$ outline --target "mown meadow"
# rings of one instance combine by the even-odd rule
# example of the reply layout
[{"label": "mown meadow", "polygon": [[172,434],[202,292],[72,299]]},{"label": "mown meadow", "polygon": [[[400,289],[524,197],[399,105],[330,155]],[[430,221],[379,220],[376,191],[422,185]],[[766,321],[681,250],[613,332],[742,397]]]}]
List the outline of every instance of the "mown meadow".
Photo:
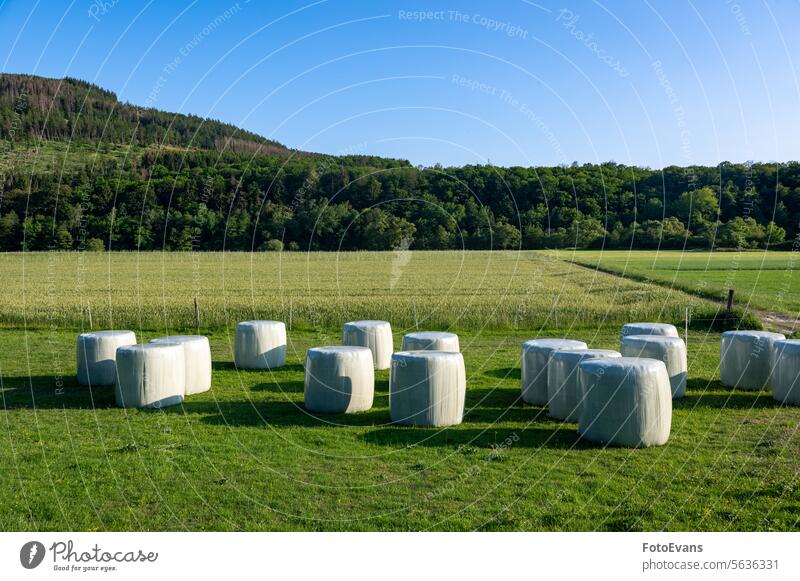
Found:
[{"label": "mown meadow", "polygon": [[670,287],[721,300],[726,297],[728,289],[734,288],[737,304],[751,308],[797,316],[800,311],[800,256],[797,252],[743,251],[696,251],[686,252],[671,250],[654,252],[613,250],[609,251],[582,251],[574,253],[573,258],[576,263],[592,268],[596,267],[640,280],[649,280]]},{"label": "mown meadow", "polygon": [[[717,304],[682,292],[595,271],[571,263],[572,253],[376,253],[308,254],[287,252],[250,254],[56,253],[0,255],[4,282],[0,291],[0,432],[0,529],[14,530],[796,530],[800,513],[798,470],[800,411],[777,404],[768,393],[727,390],[718,381],[719,334],[693,328],[689,332],[689,387],[686,398],[674,404],[672,437],[665,447],[641,450],[596,447],[578,440],[574,425],[552,421],[543,409],[519,401],[519,346],[524,339],[549,336],[579,338],[598,348],[617,348],[619,324],[636,318],[679,322],[686,308],[715,309]],[[458,330],[467,368],[467,410],[463,424],[447,429],[405,428],[389,424],[387,371],[378,372],[374,409],[360,414],[315,416],[302,409],[303,361],[307,347],[338,343],[342,321],[376,316],[393,322],[397,349],[404,331],[414,328]],[[86,327],[90,303],[94,327],[130,327],[142,341],[167,333],[193,330],[193,297],[201,306],[201,332],[210,336],[214,363],[213,389],[170,409],[142,411],[115,408],[112,389],[78,387],[74,377],[75,334]],[[287,318],[292,316],[287,367],[273,371],[237,371],[232,364],[233,324],[245,318]]]}]

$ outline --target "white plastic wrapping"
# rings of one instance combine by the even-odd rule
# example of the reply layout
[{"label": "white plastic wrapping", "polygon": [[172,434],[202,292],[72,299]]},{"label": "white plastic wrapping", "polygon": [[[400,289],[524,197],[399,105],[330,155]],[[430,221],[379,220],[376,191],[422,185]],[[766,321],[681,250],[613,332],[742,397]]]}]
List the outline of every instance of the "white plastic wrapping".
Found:
[{"label": "white plastic wrapping", "polygon": [[579,380],[578,365],[585,360],[601,358],[618,358],[622,355],[618,351],[595,349],[578,349],[576,350],[553,351],[549,359],[547,372],[548,382],[548,401],[549,415],[554,418],[570,422],[575,422],[579,421],[582,405],[582,392]]},{"label": "white plastic wrapping", "polygon": [[783,334],[762,331],[744,330],[724,332],[721,337],[720,362],[720,371],[722,383],[727,386],[747,390],[759,390],[769,385],[773,346],[776,341],[786,339]]},{"label": "white plastic wrapping", "polygon": [[365,347],[339,346],[309,348],[306,357],[304,391],[304,404],[307,409],[314,412],[331,413],[350,413],[368,410],[372,407],[374,392],[374,365],[371,350]]},{"label": "white plastic wrapping", "polygon": [[623,337],[633,335],[650,335],[676,337],[680,337],[677,329],[673,324],[640,322],[638,323],[630,323],[623,325],[621,336]]},{"label": "white plastic wrapping", "polygon": [[433,351],[396,352],[392,357],[389,400],[391,421],[400,424],[422,426],[446,426],[460,424],[463,418],[466,388],[466,377],[463,357],[461,353]]},{"label": "white plastic wrapping", "polygon": [[342,342],[344,346],[360,346],[370,348],[373,355],[374,369],[378,370],[389,369],[392,360],[393,346],[393,338],[390,324],[385,321],[365,320],[345,323],[343,327]]},{"label": "white plastic wrapping", "polygon": [[682,339],[668,336],[642,335],[630,335],[621,339],[621,352],[624,357],[640,357],[656,359],[665,363],[670,380],[673,398],[681,398],[685,396],[688,366],[686,345]]},{"label": "white plastic wrapping", "polygon": [[287,340],[285,324],[279,321],[255,320],[237,323],[236,329],[234,359],[237,369],[272,369],[281,367],[285,365],[287,345]]},{"label": "white plastic wrapping", "polygon": [[150,408],[160,408],[181,403],[184,399],[185,389],[185,366],[183,345],[178,343],[150,343],[123,347],[117,349],[117,377],[115,395],[117,405],[121,407]]},{"label": "white plastic wrapping", "polygon": [[564,339],[536,339],[523,342],[521,353],[521,395],[524,402],[533,405],[546,405],[548,401],[548,374],[547,370],[550,353],[557,350],[566,350],[587,349],[587,344],[579,341]]},{"label": "white plastic wrapping", "polygon": [[584,396],[578,431],[582,438],[597,443],[631,447],[646,447],[666,444],[671,428],[672,398],[669,378],[665,364],[661,361],[647,358],[622,358],[612,359],[595,359],[582,362],[579,367]]},{"label": "white plastic wrapping", "polygon": [[414,332],[404,335],[402,342],[402,351],[426,350],[460,352],[459,338],[457,334],[446,332]]},{"label": "white plastic wrapping", "polygon": [[785,404],[800,405],[800,340],[777,340],[773,346],[773,368],[770,383],[774,399]]},{"label": "white plastic wrapping", "polygon": [[77,339],[77,377],[79,385],[101,386],[114,385],[116,380],[116,367],[115,360],[117,348],[136,344],[136,336],[134,332],[125,330],[110,330],[84,333],[80,334]]},{"label": "white plastic wrapping", "polygon": [[178,336],[167,336],[151,340],[151,343],[181,343],[184,348],[186,396],[201,393],[207,391],[211,388],[212,376],[212,363],[210,345],[207,337],[196,335],[180,335]]}]

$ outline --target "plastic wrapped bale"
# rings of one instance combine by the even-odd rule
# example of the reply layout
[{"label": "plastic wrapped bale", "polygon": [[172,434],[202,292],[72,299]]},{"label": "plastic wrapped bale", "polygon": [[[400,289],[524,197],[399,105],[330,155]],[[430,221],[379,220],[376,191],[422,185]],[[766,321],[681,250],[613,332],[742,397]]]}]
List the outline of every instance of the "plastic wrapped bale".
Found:
[{"label": "plastic wrapped bale", "polygon": [[460,348],[458,335],[447,332],[414,332],[404,335],[402,342],[402,351],[429,350],[440,351],[459,352]]},{"label": "plastic wrapped bale", "polygon": [[618,351],[595,349],[580,349],[576,350],[553,351],[549,359],[547,372],[548,382],[548,401],[549,415],[554,418],[570,422],[575,422],[579,420],[583,397],[579,379],[578,366],[582,361],[599,358],[618,358],[622,355]]},{"label": "plastic wrapped bale", "polygon": [[640,323],[630,323],[623,325],[621,337],[636,335],[649,335],[675,337],[679,338],[680,336],[676,327],[672,324],[660,323],[638,322]]},{"label": "plastic wrapped bale", "polygon": [[721,381],[726,386],[749,390],[758,390],[769,385],[773,346],[776,341],[785,339],[785,335],[770,332],[747,330],[725,331],[721,336],[720,369]]},{"label": "plastic wrapped bale", "polygon": [[624,357],[639,357],[656,359],[664,362],[670,378],[672,398],[681,398],[685,396],[688,366],[686,345],[682,339],[674,337],[664,336],[631,335],[622,338],[621,345],[621,352]]},{"label": "plastic wrapped bale", "polygon": [[185,389],[185,373],[184,346],[179,343],[149,343],[124,347],[117,349],[117,376],[115,398],[118,406],[128,408],[161,408],[181,403],[184,399]]},{"label": "plastic wrapped bale", "polygon": [[392,357],[389,400],[391,421],[399,424],[421,426],[446,426],[460,424],[463,418],[466,388],[466,375],[462,353],[435,351],[410,351],[395,353]]},{"label": "plastic wrapped bale", "polygon": [[211,352],[208,337],[196,335],[182,335],[180,336],[167,336],[151,340],[151,343],[179,343],[183,345],[184,349],[186,387],[184,395],[189,396],[207,391],[211,388],[212,376],[212,367]]},{"label": "plastic wrapped bale", "polygon": [[77,377],[79,385],[99,386],[114,385],[116,380],[116,350],[120,347],[136,344],[136,336],[134,332],[125,330],[109,330],[84,333],[80,334],[77,339]]},{"label": "plastic wrapped bale", "polygon": [[582,362],[579,367],[584,396],[578,431],[582,438],[597,443],[630,447],[646,447],[666,444],[669,437],[671,426],[672,400],[670,382],[665,364],[657,359],[623,357],[614,359],[595,359]]},{"label": "plastic wrapped bale", "polygon": [[305,406],[309,411],[327,413],[350,413],[368,410],[372,407],[374,392],[374,366],[371,350],[365,347],[341,346],[311,348],[307,352],[305,368],[304,399]]},{"label": "plastic wrapped bale", "polygon": [[272,369],[281,367],[285,365],[287,345],[287,340],[285,324],[279,321],[253,320],[238,323],[236,327],[234,359],[237,369]]},{"label": "plastic wrapped bale", "polygon": [[587,344],[580,341],[564,339],[535,339],[523,342],[521,353],[521,395],[524,402],[533,405],[546,405],[548,401],[548,374],[547,370],[549,358],[552,352],[559,350],[570,350],[587,349]]},{"label": "plastic wrapped bale", "polygon": [[773,343],[773,367],[770,379],[770,385],[774,399],[785,404],[800,405],[800,340],[778,340]]},{"label": "plastic wrapped bale", "polygon": [[345,323],[343,327],[342,340],[343,345],[368,347],[372,352],[373,357],[374,369],[379,370],[389,369],[392,360],[393,346],[393,338],[390,324],[385,321],[365,320]]}]

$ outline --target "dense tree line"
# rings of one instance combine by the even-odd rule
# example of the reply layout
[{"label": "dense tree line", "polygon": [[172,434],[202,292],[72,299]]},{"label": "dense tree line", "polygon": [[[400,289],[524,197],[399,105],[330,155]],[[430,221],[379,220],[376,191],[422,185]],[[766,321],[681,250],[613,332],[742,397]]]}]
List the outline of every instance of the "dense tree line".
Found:
[{"label": "dense tree line", "polygon": [[687,247],[779,247],[797,236],[800,219],[800,164],[724,164],[718,167],[691,167],[693,185],[687,186],[687,168],[670,167],[660,171],[613,164],[529,168],[481,166],[450,168],[417,168],[401,162],[344,157],[285,158],[205,151],[145,150],[122,167],[113,162],[90,164],[62,176],[54,172],[37,174],[18,167],[6,173],[0,215],[0,249],[20,250],[24,228],[27,249],[97,247],[120,249],[231,250],[269,249],[376,250],[409,247],[414,249],[592,247],[682,248]]},{"label": "dense tree line", "polygon": [[[481,166],[418,168],[405,161],[369,156],[328,156],[296,152],[224,124],[150,110],[147,124],[136,108],[118,103],[114,94],[80,81],[0,75],[0,153],[15,149],[18,155],[0,158],[0,250],[41,249],[160,249],[191,250],[364,249],[547,248],[551,247],[728,248],[788,247],[800,233],[800,164],[722,164],[716,167],[667,167],[663,171],[612,163],[532,168]],[[34,151],[43,141],[70,139],[70,163],[55,162],[48,171],[35,170],[18,151]],[[108,144],[135,144],[124,156],[77,154],[79,144],[99,151]]]}]

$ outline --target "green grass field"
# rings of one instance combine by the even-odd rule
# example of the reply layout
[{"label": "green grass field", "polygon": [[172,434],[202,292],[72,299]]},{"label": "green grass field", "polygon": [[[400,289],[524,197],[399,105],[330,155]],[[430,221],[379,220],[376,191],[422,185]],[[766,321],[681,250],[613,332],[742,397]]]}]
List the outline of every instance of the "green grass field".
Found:
[{"label": "green grass field", "polygon": [[800,313],[800,256],[795,252],[747,251],[737,252],[625,251],[582,251],[573,253],[572,260],[591,267],[599,266],[604,269],[639,278],[648,279],[693,293],[724,299],[729,288],[735,289],[737,304],[771,312],[783,312],[796,318]]},{"label": "green grass field", "polygon": [[[643,317],[666,320],[687,302],[706,303],[682,293],[587,270],[538,253],[414,254],[391,289],[393,254],[287,255],[202,255],[196,270],[189,255],[86,255],[87,267],[81,283],[76,254],[1,255],[2,273],[10,273],[2,289],[0,339],[0,426],[0,529],[157,530],[796,530],[800,511],[798,410],[779,406],[768,394],[725,390],[718,381],[718,335],[692,331],[689,338],[689,388],[687,398],[674,404],[672,437],[665,447],[640,450],[598,448],[578,440],[574,425],[550,420],[543,409],[519,403],[519,345],[535,336],[573,337],[599,348],[617,348],[618,324],[633,305]],[[444,328],[429,322],[451,320],[459,330],[468,376],[465,423],[448,429],[405,428],[388,424],[388,371],[377,372],[375,408],[362,414],[314,417],[302,409],[303,358],[308,347],[339,342],[339,324],[349,318],[378,315],[384,308],[394,325],[396,348],[413,319],[409,297],[415,297],[421,328]],[[112,389],[76,386],[73,342],[81,326],[81,298],[93,302],[96,327],[123,320],[144,340],[185,329],[192,313],[183,303],[193,295],[191,274],[201,271],[201,303],[220,310],[202,331],[210,336],[214,361],[213,389],[166,410],[138,411],[115,408]],[[278,307],[292,295],[297,325],[290,333],[288,366],[273,372],[237,372],[232,364],[232,327],[241,317],[286,315]],[[546,313],[554,296],[563,307],[557,325]],[[513,319],[513,307],[530,302],[529,314]],[[324,277],[340,271],[339,283]],[[323,322],[314,326],[311,311]]]}]

